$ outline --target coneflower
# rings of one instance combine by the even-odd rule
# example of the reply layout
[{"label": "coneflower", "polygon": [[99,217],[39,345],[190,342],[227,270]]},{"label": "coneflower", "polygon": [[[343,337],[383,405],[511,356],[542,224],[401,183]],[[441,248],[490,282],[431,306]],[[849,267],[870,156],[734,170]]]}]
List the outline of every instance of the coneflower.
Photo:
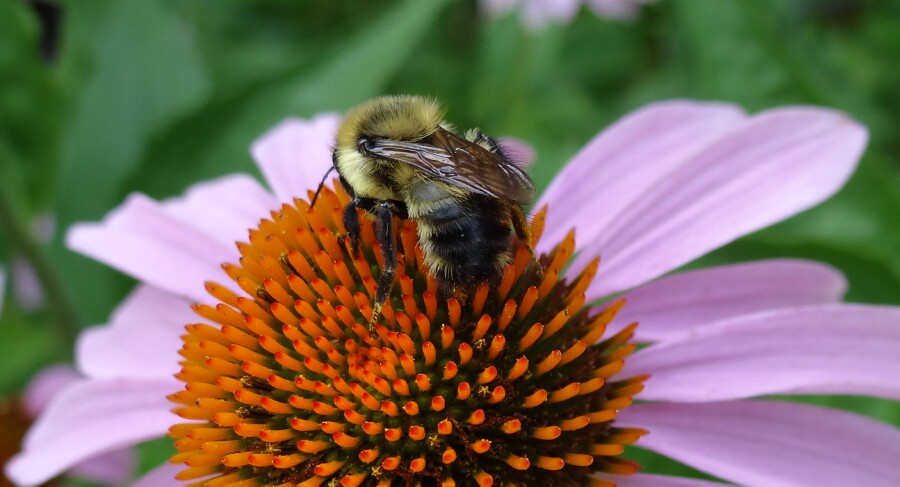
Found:
[{"label": "coneflower", "polygon": [[847,284],[838,271],[822,264],[793,260],[768,260],[665,275],[716,247],[817,204],[838,189],[852,172],[866,143],[866,130],[844,114],[816,108],[782,108],[749,117],[730,105],[681,101],[653,104],[614,124],[578,153],[541,195],[534,221],[544,275],[520,249],[498,285],[455,297],[439,296],[421,266],[412,222],[397,222],[401,272],[374,337],[368,331],[373,289],[384,262],[367,224],[360,255],[349,255],[338,216],[348,197],[331,191],[310,211],[303,199],[329,166],[337,116],[287,121],[255,143],[253,151],[272,193],[247,176],[232,176],[197,185],[180,198],[159,202],[134,194],[101,222],[76,225],[68,235],[69,246],[137,277],[142,283],[113,313],[109,325],[84,331],[75,353],[85,379],[61,390],[27,435],[23,450],[5,469],[20,486],[35,486],[91,457],[168,434],[176,437],[177,455],[138,480],[132,487],[351,485],[617,485],[621,487],[709,487],[708,481],[635,472],[624,445],[651,450],[728,482],[746,485],[900,485],[900,431],[891,425],[839,410],[752,397],[777,394],[850,394],[900,399],[900,308],[839,304]]},{"label": "coneflower", "polygon": [[[483,285],[465,299],[439,296],[435,281],[427,276],[413,221],[398,222],[401,247],[396,285],[373,337],[368,330],[377,279],[384,262],[370,222],[364,218],[360,255],[351,256],[340,218],[349,197],[341,190],[323,192],[314,210],[302,199],[285,205],[250,232],[249,243],[239,244],[240,264],[223,267],[246,294],[241,296],[211,281],[206,287],[219,303],[194,307],[209,323],[190,324],[181,353],[185,360],[177,377],[186,383],[185,390],[173,395],[179,416],[196,422],[178,424],[170,430],[180,452],[171,461],[186,464],[178,479],[213,478],[200,483],[205,486],[432,485],[599,485],[605,482],[591,477],[591,472],[632,473],[637,466],[617,456],[642,435],[641,429],[614,427],[615,416],[641,390],[644,377],[614,380],[633,348],[630,326],[610,337],[604,332],[623,302],[595,311],[586,305],[585,292],[597,271],[597,259],[569,281],[559,276],[575,250],[574,231],[541,260],[546,270],[541,274],[522,245],[496,288]],[[536,237],[543,228],[544,212],[533,221]]]}]

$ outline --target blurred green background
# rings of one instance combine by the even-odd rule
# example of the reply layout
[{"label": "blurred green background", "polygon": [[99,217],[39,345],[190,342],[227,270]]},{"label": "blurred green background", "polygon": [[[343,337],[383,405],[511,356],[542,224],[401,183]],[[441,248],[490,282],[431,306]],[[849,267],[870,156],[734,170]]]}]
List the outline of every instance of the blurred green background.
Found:
[{"label": "blurred green background", "polygon": [[[98,219],[134,190],[162,198],[178,194],[195,181],[237,171],[256,173],[247,150],[251,141],[284,117],[342,110],[384,92],[435,95],[447,106],[451,123],[529,140],[539,154],[533,175],[542,189],[569,156],[607,124],[648,102],[672,98],[726,100],[754,111],[785,104],[813,104],[845,110],[870,128],[871,142],[859,170],[841,193],[817,208],[737,242],[703,259],[701,265],[777,256],[807,257],[831,263],[846,273],[851,283],[849,300],[900,305],[900,0],[675,0],[646,5],[632,23],[601,19],[583,10],[571,25],[552,25],[540,31],[527,31],[516,14],[488,20],[475,1],[426,0],[321,2],[286,0],[82,0],[65,2],[0,0],[0,265],[7,268],[24,259],[36,267],[47,299],[35,309],[14,298],[9,282],[0,323],[0,395],[15,394],[35,370],[48,363],[70,358],[72,336],[81,327],[102,322],[133,283],[111,270],[65,250],[60,240],[72,222]],[[900,424],[900,410],[894,402],[863,399],[808,398],[817,402],[838,405]],[[639,457],[653,469],[683,473],[683,468],[649,455]],[[46,242],[32,228],[51,214],[56,229]],[[164,444],[146,449],[148,465],[169,452]],[[41,22],[37,11],[58,13],[58,26]]]}]

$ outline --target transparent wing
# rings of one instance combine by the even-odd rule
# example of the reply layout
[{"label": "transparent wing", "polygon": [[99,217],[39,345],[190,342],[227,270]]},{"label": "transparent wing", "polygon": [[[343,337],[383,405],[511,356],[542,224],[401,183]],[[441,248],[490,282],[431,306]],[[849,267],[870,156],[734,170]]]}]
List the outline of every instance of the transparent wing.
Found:
[{"label": "transparent wing", "polygon": [[419,142],[400,141],[388,139],[371,139],[361,142],[360,149],[372,156],[408,164],[429,175],[452,185],[477,193],[511,201],[521,205],[532,203],[535,191],[534,185],[529,176],[520,168],[499,154],[495,153],[440,127],[433,135]]}]

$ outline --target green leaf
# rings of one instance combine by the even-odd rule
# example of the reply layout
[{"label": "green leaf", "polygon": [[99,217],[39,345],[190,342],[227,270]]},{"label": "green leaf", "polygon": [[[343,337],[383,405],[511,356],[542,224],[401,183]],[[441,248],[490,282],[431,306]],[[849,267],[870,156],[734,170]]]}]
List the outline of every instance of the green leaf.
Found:
[{"label": "green leaf", "polygon": [[23,211],[30,213],[46,207],[52,193],[54,174],[57,164],[60,133],[67,105],[63,87],[55,71],[42,63],[39,50],[39,29],[35,17],[24,2],[0,2],[0,143],[4,144],[0,174],[0,182]]},{"label": "green leaf", "polygon": [[203,65],[186,25],[168,9],[165,2],[122,1],[108,3],[74,2],[66,6],[72,29],[87,38],[84,42],[89,50],[92,70],[74,115],[62,162],[62,174],[56,212],[61,232],[53,248],[55,260],[62,270],[82,318],[90,322],[97,322],[105,318],[112,305],[124,292],[123,279],[101,265],[67,251],[60,240],[67,225],[80,220],[96,220],[120,203],[127,178],[136,169],[151,136],[201,103],[209,93],[209,85]]},{"label": "green leaf", "polygon": [[[58,216],[62,224],[85,219],[96,219],[120,201],[123,181],[136,167],[150,136],[201,103],[210,90],[201,59],[191,41],[186,26],[168,10],[163,2],[122,1],[113,3],[95,28],[92,76],[88,82],[75,114],[63,162],[62,193],[59,201]],[[69,8],[80,8],[78,1]]]},{"label": "green leaf", "polygon": [[52,330],[45,326],[36,326],[32,321],[27,321],[20,316],[12,317],[7,312],[0,324],[0,330],[4,337],[0,342],[0,368],[3,372],[0,376],[0,394],[9,393],[19,389],[25,385],[29,377],[48,363],[52,361],[59,347],[58,340],[59,335]]},{"label": "green leaf", "polygon": [[140,190],[158,196],[169,195],[197,181],[236,171],[249,172],[254,170],[248,155],[251,142],[284,118],[290,116],[310,116],[318,112],[341,110],[381,93],[416,45],[436,20],[446,1],[407,0],[373,20],[368,26],[333,51],[322,55],[326,61],[314,68],[288,71],[230,99],[218,102],[173,127],[155,144],[134,184]]}]

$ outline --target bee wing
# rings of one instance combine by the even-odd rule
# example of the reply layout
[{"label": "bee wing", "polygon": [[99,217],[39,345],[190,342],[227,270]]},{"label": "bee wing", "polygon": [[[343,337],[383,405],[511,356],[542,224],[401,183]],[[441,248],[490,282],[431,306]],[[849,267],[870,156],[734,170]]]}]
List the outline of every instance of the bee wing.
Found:
[{"label": "bee wing", "polygon": [[438,129],[428,140],[431,143],[399,141],[387,139],[373,139],[364,150],[377,157],[392,160],[408,164],[425,173],[447,183],[473,192],[511,201],[522,205],[531,203],[535,190],[534,185],[530,178],[522,169],[503,157],[442,128]]}]

